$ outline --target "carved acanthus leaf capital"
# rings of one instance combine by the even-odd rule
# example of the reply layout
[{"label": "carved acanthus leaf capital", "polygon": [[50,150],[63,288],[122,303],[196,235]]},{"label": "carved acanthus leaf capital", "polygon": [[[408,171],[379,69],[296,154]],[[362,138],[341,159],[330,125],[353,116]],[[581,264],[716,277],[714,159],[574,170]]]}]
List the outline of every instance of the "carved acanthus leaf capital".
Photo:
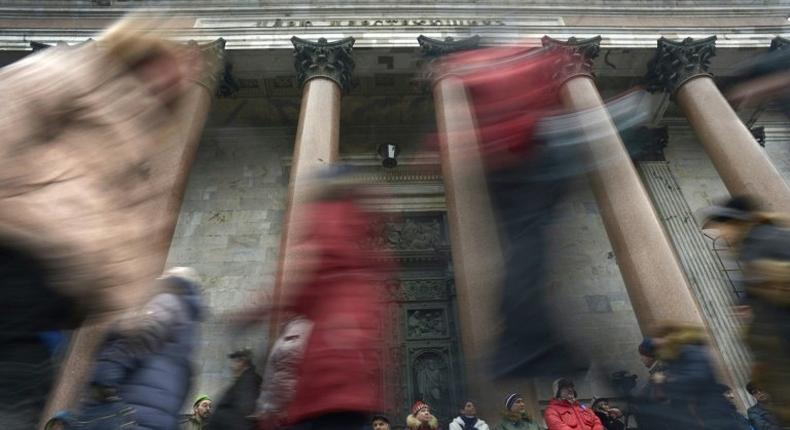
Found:
[{"label": "carved acanthus leaf capital", "polygon": [[346,92],[351,89],[351,79],[355,64],[352,57],[352,51],[355,40],[352,36],[337,41],[329,42],[321,37],[316,43],[293,36],[291,40],[294,47],[295,67],[299,84],[303,85],[309,80],[316,77],[324,77],[334,81]]},{"label": "carved acanthus leaf capital", "polygon": [[[456,39],[452,37],[447,37],[443,40],[430,38],[421,34],[417,39],[423,54],[427,60],[422,66],[420,76],[424,83],[428,83],[432,82],[445,74],[439,62],[442,57],[453,53],[477,49],[480,45],[480,36],[476,35],[462,39]],[[426,90],[431,85],[426,85]]]},{"label": "carved acanthus leaf capital", "polygon": [[715,47],[716,35],[707,38],[698,40],[687,38],[680,42],[667,39],[663,37],[658,40],[656,54],[649,63],[646,78],[647,88],[651,91],[665,91],[672,94],[685,83],[691,79],[701,76],[712,76],[709,72],[710,59],[715,55]]},{"label": "carved acanthus leaf capital", "polygon": [[577,76],[593,76],[592,68],[594,59],[598,56],[600,49],[601,36],[598,36],[586,39],[579,39],[572,37],[565,41],[554,39],[548,36],[544,36],[541,40],[543,47],[550,51],[559,51],[564,53],[562,63],[558,64],[556,78],[563,82]]},{"label": "carved acanthus leaf capital", "polygon": [[433,58],[440,57],[451,53],[475,49],[479,47],[480,41],[480,36],[476,35],[462,39],[456,39],[452,37],[447,37],[443,40],[435,39],[420,35],[417,39],[423,53],[426,57]]},{"label": "carved acanthus leaf capital", "polygon": [[205,87],[211,92],[216,90],[218,95],[227,95],[222,93],[220,89],[223,84],[220,79],[221,74],[223,77],[226,71],[225,56],[225,39],[219,38],[213,42],[202,44],[198,44],[193,41],[189,41],[189,46],[194,49],[197,49],[202,60],[201,68],[195,79],[196,82]]}]

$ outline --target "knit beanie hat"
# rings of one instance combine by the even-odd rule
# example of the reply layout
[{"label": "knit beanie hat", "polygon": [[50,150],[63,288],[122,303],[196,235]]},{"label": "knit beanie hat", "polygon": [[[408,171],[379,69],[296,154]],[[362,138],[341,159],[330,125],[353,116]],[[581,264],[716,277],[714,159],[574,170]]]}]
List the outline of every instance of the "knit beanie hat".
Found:
[{"label": "knit beanie hat", "polygon": [[416,401],[412,407],[411,411],[413,416],[416,416],[419,411],[424,408],[429,408],[429,405],[419,400],[417,401]]},{"label": "knit beanie hat", "polygon": [[201,395],[197,397],[193,404],[193,408],[195,407],[203,401],[206,400],[211,400],[209,396],[205,395]]},{"label": "knit beanie hat", "polygon": [[506,406],[505,410],[510,412],[511,407],[512,407],[516,400],[520,399],[524,399],[523,398],[519,393],[512,393],[506,397],[505,406]]},{"label": "knit beanie hat", "polygon": [[640,344],[638,348],[638,352],[642,355],[647,357],[656,358],[656,349],[655,344],[652,338],[646,337]]},{"label": "knit beanie hat", "polygon": [[572,380],[565,378],[559,378],[553,382],[552,386],[555,399],[560,397],[560,390],[563,388],[570,388],[574,390],[574,396],[576,392],[575,390],[575,386]]}]

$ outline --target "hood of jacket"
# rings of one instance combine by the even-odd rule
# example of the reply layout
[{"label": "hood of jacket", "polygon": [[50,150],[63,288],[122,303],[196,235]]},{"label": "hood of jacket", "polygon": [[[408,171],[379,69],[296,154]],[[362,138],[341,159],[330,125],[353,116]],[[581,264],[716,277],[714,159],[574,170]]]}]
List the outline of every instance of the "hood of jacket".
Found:
[{"label": "hood of jacket", "polygon": [[187,307],[187,311],[191,319],[200,321],[206,318],[208,311],[203,301],[197,282],[181,277],[169,277],[166,281],[168,284],[167,290],[177,295]]},{"label": "hood of jacket", "polygon": [[672,361],[678,357],[683,347],[689,345],[704,345],[707,341],[707,337],[703,329],[695,327],[681,326],[668,328],[664,337],[665,343],[658,348],[657,353],[658,359],[664,361]]},{"label": "hood of jacket", "polygon": [[502,416],[505,421],[514,422],[524,421],[525,422],[532,422],[531,418],[526,412],[522,413],[515,412],[509,411],[503,411]]},{"label": "hood of jacket", "polygon": [[416,417],[411,414],[407,416],[406,421],[407,427],[411,430],[422,430],[428,428],[431,430],[436,430],[439,426],[438,419],[433,415],[427,424],[427,427],[422,424]]}]

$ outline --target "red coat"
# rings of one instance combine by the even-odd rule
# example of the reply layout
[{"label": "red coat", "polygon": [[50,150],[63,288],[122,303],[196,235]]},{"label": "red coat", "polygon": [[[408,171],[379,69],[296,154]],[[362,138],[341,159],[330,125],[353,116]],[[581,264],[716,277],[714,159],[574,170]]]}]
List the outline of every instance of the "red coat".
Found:
[{"label": "red coat", "polygon": [[591,409],[582,406],[577,402],[571,404],[566,401],[557,399],[551,399],[544,413],[544,418],[547,424],[549,430],[605,430],[600,420]]},{"label": "red coat", "polygon": [[382,359],[376,348],[382,344],[382,320],[385,315],[381,282],[375,275],[380,272],[381,265],[371,259],[371,252],[362,245],[365,241],[371,218],[350,201],[344,200],[317,201],[308,206],[304,223],[306,235],[297,248],[310,254],[309,270],[291,303],[294,311],[308,318],[313,325],[297,375],[296,391],[293,399],[286,409],[288,422],[293,423],[332,412],[348,411],[369,412],[383,410],[385,406],[382,396]]},{"label": "red coat", "polygon": [[461,70],[460,76],[468,92],[475,113],[481,153],[488,166],[495,169],[517,164],[529,155],[534,142],[533,135],[539,121],[544,117],[560,110],[559,83],[556,77],[562,54],[531,48],[490,48],[459,53],[446,59],[446,68]]}]

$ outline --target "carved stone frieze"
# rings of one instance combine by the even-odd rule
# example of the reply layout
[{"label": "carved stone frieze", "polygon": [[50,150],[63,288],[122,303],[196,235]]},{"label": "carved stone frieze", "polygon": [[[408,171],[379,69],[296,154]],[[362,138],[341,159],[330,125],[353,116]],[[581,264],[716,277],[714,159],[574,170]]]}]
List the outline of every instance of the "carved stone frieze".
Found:
[{"label": "carved stone frieze", "polygon": [[405,280],[399,283],[399,292],[398,296],[400,300],[407,301],[438,300],[446,300],[448,297],[448,291],[446,281],[438,279],[423,279],[421,280]]},{"label": "carved stone frieze", "polygon": [[680,42],[667,39],[663,37],[658,40],[656,54],[648,64],[648,70],[645,79],[648,90],[653,92],[660,91],[665,91],[672,94],[686,82],[700,76],[712,76],[709,72],[710,59],[715,55],[715,49],[716,36],[701,39],[687,38]]},{"label": "carved stone frieze", "polygon": [[448,336],[447,318],[444,308],[437,308],[435,309],[411,309],[407,311],[406,325],[407,331],[407,335],[409,339],[444,338]]},{"label": "carved stone frieze", "polygon": [[351,76],[355,66],[352,56],[353,45],[355,40],[352,36],[337,41],[329,42],[321,37],[316,43],[293,36],[291,40],[294,47],[295,67],[299,84],[303,85],[310,79],[317,77],[324,77],[334,81],[346,92],[350,90],[352,86]]},{"label": "carved stone frieze", "polygon": [[597,57],[600,51],[601,36],[598,36],[586,39],[579,39],[572,37],[565,41],[554,39],[548,36],[544,36],[541,40],[543,46],[550,51],[560,51],[566,54],[561,60],[556,69],[556,78],[562,82],[577,76],[593,76],[592,68],[594,59]]},{"label": "carved stone frieze", "polygon": [[366,241],[363,245],[375,249],[389,249],[395,251],[432,251],[442,249],[446,247],[442,232],[442,226],[438,218],[422,219],[417,220],[408,218],[401,222],[383,221],[371,224]]}]

